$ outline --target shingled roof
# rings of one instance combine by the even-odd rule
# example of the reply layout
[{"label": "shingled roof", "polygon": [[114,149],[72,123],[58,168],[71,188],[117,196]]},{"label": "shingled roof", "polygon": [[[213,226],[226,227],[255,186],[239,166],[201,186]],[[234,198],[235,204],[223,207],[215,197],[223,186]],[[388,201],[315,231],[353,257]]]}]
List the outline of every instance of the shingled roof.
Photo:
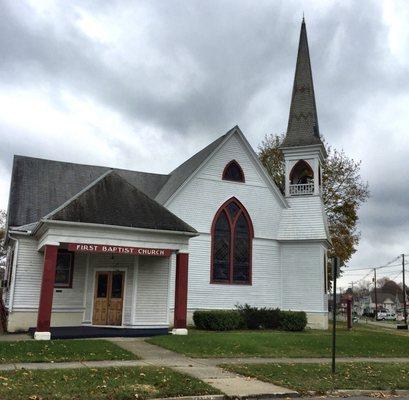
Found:
[{"label": "shingled roof", "polygon": [[196,233],[196,230],[187,224],[164,207],[139,190],[115,172],[111,171],[106,173],[82,191],[67,202],[45,217],[45,219],[64,221],[110,225],[160,230],[166,230]]},{"label": "shingled roof", "polygon": [[292,96],[287,131],[282,147],[295,147],[322,144],[319,133],[318,121],[314,91],[312,74],[305,21],[303,18],[301,27],[299,44]]},{"label": "shingled roof", "polygon": [[[102,175],[112,169],[107,167],[79,164],[57,161],[21,156],[15,156],[14,159],[9,201],[8,226],[15,227],[35,223],[75,195]],[[113,169],[116,173],[150,197],[154,198],[168,178],[168,175],[157,174],[119,169]]]},{"label": "shingled roof", "polygon": [[117,169],[101,166],[79,164],[15,155],[14,159],[10,191],[8,217],[8,227],[19,228],[23,230],[30,230],[37,222],[72,198],[93,182],[109,171],[113,171],[122,178],[150,198],[160,204],[164,204],[172,195],[216,149],[228,134],[233,132],[238,127],[233,128],[194,155],[174,170],[169,175]]}]

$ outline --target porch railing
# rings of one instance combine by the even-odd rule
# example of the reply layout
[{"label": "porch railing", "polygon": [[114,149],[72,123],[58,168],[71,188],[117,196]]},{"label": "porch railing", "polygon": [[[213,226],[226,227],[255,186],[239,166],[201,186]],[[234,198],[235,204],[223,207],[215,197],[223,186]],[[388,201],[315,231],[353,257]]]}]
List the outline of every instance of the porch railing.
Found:
[{"label": "porch railing", "polygon": [[314,193],[314,183],[309,183],[305,184],[290,184],[289,188],[290,190],[290,195],[296,196],[301,195],[310,195]]}]

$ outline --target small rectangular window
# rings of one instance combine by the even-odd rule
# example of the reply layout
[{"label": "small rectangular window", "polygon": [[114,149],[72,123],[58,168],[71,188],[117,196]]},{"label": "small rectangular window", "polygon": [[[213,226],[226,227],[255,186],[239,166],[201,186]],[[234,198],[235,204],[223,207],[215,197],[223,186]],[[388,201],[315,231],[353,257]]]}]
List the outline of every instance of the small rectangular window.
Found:
[{"label": "small rectangular window", "polygon": [[60,249],[58,252],[57,259],[55,281],[54,287],[59,288],[72,288],[73,269],[74,253],[66,250]]}]

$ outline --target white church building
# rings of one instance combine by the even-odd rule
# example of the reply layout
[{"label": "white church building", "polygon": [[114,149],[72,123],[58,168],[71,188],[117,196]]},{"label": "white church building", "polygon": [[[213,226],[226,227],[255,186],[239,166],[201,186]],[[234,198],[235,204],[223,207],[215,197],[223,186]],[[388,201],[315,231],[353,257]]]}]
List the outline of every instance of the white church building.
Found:
[{"label": "white church building", "polygon": [[64,162],[21,156],[14,156],[7,222],[8,263],[4,283],[2,305],[7,314],[8,332],[31,331],[37,339],[97,336],[139,336],[166,333],[172,327],[174,333],[186,334],[194,311],[202,309],[233,309],[239,304],[306,311],[310,327],[325,329],[328,322],[326,268],[326,256],[330,241],[321,192],[321,166],[326,156],[319,132],[306,30],[303,20],[301,31],[288,126],[282,149],[285,161],[285,192],[281,193],[264,168],[239,127],[234,127],[168,174],[159,174]]}]

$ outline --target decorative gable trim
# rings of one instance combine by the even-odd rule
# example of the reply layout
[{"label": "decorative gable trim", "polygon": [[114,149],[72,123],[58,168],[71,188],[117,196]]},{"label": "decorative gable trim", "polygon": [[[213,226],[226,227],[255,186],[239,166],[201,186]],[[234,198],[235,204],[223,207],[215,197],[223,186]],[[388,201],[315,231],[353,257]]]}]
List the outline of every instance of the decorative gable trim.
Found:
[{"label": "decorative gable trim", "polygon": [[284,197],[261,163],[256,154],[242,132],[237,125],[229,131],[225,136],[225,137],[220,143],[196,169],[175,191],[168,199],[164,204],[166,208],[171,202],[184,187],[188,184],[219,150],[232,136],[236,134],[241,140],[248,155],[253,161],[256,168],[270,189],[273,194],[284,208],[289,208],[288,204]]}]

